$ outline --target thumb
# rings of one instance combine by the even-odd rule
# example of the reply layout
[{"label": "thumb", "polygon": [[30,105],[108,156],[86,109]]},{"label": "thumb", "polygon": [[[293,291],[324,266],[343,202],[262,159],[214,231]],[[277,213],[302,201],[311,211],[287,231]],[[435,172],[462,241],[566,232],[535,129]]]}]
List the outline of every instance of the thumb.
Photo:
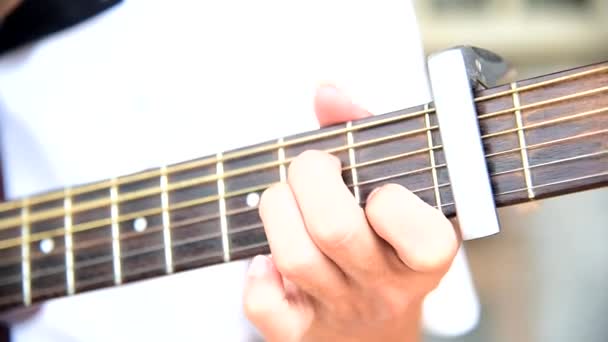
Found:
[{"label": "thumb", "polygon": [[315,112],[320,126],[324,127],[334,124],[341,123],[371,116],[372,114],[366,110],[354,104],[350,99],[334,86],[330,85],[323,85],[317,89],[314,104]]},{"label": "thumb", "polygon": [[250,266],[245,286],[244,299],[244,310],[248,318],[259,330],[266,340],[270,342],[279,341],[291,342],[300,341],[312,320],[312,309],[309,302],[305,300],[302,293],[296,293],[293,288],[286,292],[282,277],[274,265],[272,260],[266,256],[258,255],[253,260]]}]

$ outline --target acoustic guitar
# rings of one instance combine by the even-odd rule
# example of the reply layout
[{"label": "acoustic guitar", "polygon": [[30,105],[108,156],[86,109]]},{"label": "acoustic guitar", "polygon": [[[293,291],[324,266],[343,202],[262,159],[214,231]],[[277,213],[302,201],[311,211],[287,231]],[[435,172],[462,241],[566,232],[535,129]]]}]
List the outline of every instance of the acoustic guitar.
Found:
[{"label": "acoustic guitar", "polygon": [[[308,149],[318,149],[332,153],[342,161],[344,182],[363,199],[376,187],[388,182],[398,183],[415,192],[418,196],[450,217],[456,214],[436,114],[431,103],[411,108],[311,131],[209,156],[82,185],[74,186],[0,203],[0,310],[7,310],[28,306],[54,298],[63,297],[245,258],[270,251],[257,210],[260,195],[270,184],[286,181],[286,170],[293,157]],[[608,62],[604,62],[474,92],[485,156],[497,206],[504,206],[606,186],[608,178]]]}]

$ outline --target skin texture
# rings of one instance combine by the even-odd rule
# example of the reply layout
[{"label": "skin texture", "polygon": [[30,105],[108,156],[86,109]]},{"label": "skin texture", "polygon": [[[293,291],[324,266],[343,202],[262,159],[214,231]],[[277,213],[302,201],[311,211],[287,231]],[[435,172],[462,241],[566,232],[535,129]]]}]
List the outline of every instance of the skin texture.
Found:
[{"label": "skin texture", "polygon": [[[268,342],[326,341],[419,341],[421,308],[424,297],[435,288],[450,266],[461,242],[458,232],[443,214],[400,185],[388,184],[377,188],[370,196],[364,209],[358,205],[341,178],[341,165],[338,159],[322,151],[306,151],[293,160],[288,169],[288,182],[272,185],[262,196],[259,209],[270,246],[272,256],[257,256],[251,263],[244,295],[244,308],[247,316]],[[315,112],[321,126],[365,117],[371,114],[355,105],[337,89],[331,86],[323,86],[318,89],[315,99]]]}]

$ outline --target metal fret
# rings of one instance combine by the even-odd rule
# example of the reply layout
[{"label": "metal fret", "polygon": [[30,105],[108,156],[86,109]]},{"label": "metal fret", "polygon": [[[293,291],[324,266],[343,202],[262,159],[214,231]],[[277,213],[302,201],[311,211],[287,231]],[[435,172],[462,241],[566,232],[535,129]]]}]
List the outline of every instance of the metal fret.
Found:
[{"label": "metal fret", "polygon": [[435,200],[437,208],[441,209],[441,199],[438,180],[436,164],[433,140],[432,135],[431,129],[430,116],[428,112],[429,108],[428,104],[424,104],[425,116],[425,126],[427,129],[427,139],[429,151],[429,157],[431,168]]},{"label": "metal fret", "polygon": [[224,261],[226,262],[230,261],[230,250],[228,232],[227,218],[226,213],[226,202],[224,197],[225,193],[225,188],[223,176],[224,171],[223,164],[223,155],[220,151],[216,156],[217,161],[216,168],[218,195],[218,199],[220,218],[220,224],[222,240],[223,254]]},{"label": "metal fret", "polygon": [[111,182],[110,196],[111,200],[111,227],[112,241],[113,261],[114,279],[114,283],[118,285],[122,283],[121,255],[120,248],[120,237],[119,216],[118,203],[117,205],[118,193],[117,182],[114,177]]},{"label": "metal fret", "polygon": [[354,143],[354,139],[352,131],[352,121],[348,121],[346,125],[347,131],[347,143],[349,147],[348,149],[349,161],[351,169],[351,172],[354,196],[357,203],[361,203],[359,186],[358,185],[358,177],[357,175],[355,151],[353,147]]},{"label": "metal fret", "polygon": [[533,188],[529,162],[527,147],[523,125],[522,115],[520,107],[521,107],[520,101],[519,94],[517,90],[517,84],[518,83],[514,82],[510,85],[513,92],[512,94],[514,107],[517,108],[514,113],[516,121],[519,144],[520,145],[521,157],[524,175],[528,196],[529,199],[533,199],[535,195]]},{"label": "metal fret", "polygon": [[64,219],[65,235],[64,239],[65,251],[66,279],[67,294],[72,296],[75,292],[74,260],[73,249],[72,224],[72,204],[71,191],[70,187],[65,189],[64,208]]},{"label": "metal fret", "polygon": [[277,143],[280,146],[278,150],[278,159],[280,163],[279,167],[279,171],[280,181],[282,182],[286,182],[287,180],[287,176],[285,162],[285,151],[283,146],[284,144],[284,139],[280,138]]},{"label": "metal fret", "polygon": [[167,169],[165,165],[161,169],[160,183],[161,193],[162,223],[163,227],[163,237],[165,257],[165,261],[166,273],[170,274],[174,272],[173,264],[172,241],[170,226],[169,203],[168,188],[168,184]]},{"label": "metal fret", "polygon": [[30,236],[29,209],[29,204],[27,199],[24,199],[22,204],[21,215],[21,240],[22,276],[22,289],[23,301],[26,306],[32,305],[31,294],[31,268],[29,236]]}]

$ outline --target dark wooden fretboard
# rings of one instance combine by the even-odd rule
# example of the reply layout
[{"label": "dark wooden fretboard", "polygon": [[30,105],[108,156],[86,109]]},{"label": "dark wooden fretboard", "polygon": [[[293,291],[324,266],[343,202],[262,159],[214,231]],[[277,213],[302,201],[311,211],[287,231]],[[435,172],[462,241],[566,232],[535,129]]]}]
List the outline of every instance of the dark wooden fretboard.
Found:
[{"label": "dark wooden fretboard", "polygon": [[[339,157],[343,164],[343,179],[362,204],[373,189],[388,182],[404,185],[448,216],[456,215],[436,117],[431,104],[399,111],[267,142],[242,149],[100,182],[65,189],[0,204],[0,308],[6,309],[83,292],[249,257],[269,251],[257,208],[260,194],[271,184],[285,180],[290,159],[309,149],[327,150]],[[497,205],[501,206],[603,186],[608,183],[608,62],[476,92],[480,126]]]}]

